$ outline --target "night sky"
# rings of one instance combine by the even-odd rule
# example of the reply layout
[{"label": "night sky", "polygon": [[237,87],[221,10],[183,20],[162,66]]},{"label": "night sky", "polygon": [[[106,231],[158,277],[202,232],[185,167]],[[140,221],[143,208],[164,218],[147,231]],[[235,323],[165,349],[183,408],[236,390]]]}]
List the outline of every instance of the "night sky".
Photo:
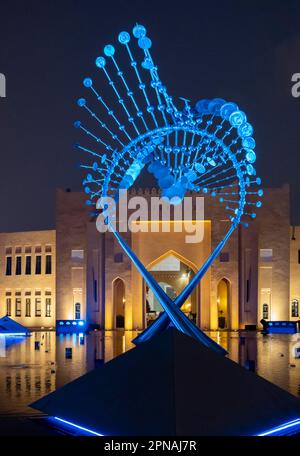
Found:
[{"label": "night sky", "polygon": [[153,43],[152,54],[159,67],[160,76],[172,95],[186,97],[194,102],[202,98],[220,97],[237,102],[246,113],[255,130],[258,157],[257,168],[265,186],[278,186],[289,182],[291,186],[293,223],[300,223],[300,99],[291,96],[291,76],[300,71],[300,1],[288,0],[240,0],[150,1],[80,0],[18,1],[0,1],[0,72],[5,74],[7,82],[7,99],[0,99],[0,202],[1,208],[0,231],[13,231],[52,228],[54,224],[55,189],[59,187],[81,190],[80,152],[72,148],[79,135],[72,125],[79,116],[76,99],[83,95],[82,78],[95,75],[94,60],[102,51],[105,44],[115,42],[121,29],[131,31],[136,21],[145,25]]}]

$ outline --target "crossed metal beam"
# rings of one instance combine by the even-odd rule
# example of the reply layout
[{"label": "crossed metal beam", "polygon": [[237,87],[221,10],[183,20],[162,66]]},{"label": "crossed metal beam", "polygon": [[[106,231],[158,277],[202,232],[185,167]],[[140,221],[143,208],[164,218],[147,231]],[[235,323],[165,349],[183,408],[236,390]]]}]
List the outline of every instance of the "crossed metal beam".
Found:
[{"label": "crossed metal beam", "polygon": [[126,242],[115,229],[111,223],[110,227],[114,235],[123,249],[132,261],[140,273],[151,289],[154,295],[165,311],[164,313],[159,316],[155,322],[136,338],[132,341],[137,345],[148,340],[165,329],[171,322],[176,329],[194,338],[206,346],[218,353],[225,355],[227,351],[209,337],[188,318],[180,309],[183,304],[193,291],[200,281],[215,259],[219,254],[230,236],[236,227],[236,225],[232,225],[221,242],[217,246],[186,287],[182,291],[178,297],[173,301],[159,285],[151,274],[141,262],[133,251]]}]

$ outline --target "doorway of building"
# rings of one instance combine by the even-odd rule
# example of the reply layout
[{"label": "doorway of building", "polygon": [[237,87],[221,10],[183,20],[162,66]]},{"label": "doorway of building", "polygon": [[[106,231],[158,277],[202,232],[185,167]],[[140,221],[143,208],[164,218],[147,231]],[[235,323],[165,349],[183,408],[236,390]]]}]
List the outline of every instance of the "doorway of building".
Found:
[{"label": "doorway of building", "polygon": [[230,288],[230,284],[228,280],[224,278],[219,282],[217,289],[217,294],[218,316],[218,328],[221,329],[228,329],[230,325],[229,322],[229,312]]},{"label": "doorway of building", "polygon": [[[173,253],[169,253],[151,264],[149,268],[153,276],[160,286],[171,299],[175,300],[176,298],[195,275],[194,269],[182,258]],[[146,325],[149,326],[158,316],[164,310],[153,294],[152,290],[144,283],[145,296],[146,318]],[[194,290],[191,296],[186,301],[181,308],[188,317],[196,323],[197,319],[198,309],[197,290]]]},{"label": "doorway of building", "polygon": [[125,327],[125,285],[123,280],[119,278],[118,278],[114,280],[113,285],[113,301],[115,320],[115,327],[124,329]]}]

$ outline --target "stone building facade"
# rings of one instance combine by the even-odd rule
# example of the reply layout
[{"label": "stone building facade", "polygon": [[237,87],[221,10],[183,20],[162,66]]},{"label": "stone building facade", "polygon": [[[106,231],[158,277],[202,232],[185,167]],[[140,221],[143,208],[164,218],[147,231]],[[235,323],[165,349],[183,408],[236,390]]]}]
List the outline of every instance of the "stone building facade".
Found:
[{"label": "stone building facade", "polygon": [[[6,292],[12,292],[11,296],[16,300],[15,292],[20,289],[24,312],[20,317],[12,313],[12,317],[29,326],[54,326],[55,320],[70,320],[83,319],[92,324],[108,330],[122,328],[129,330],[143,328],[162,311],[151,291],[123,251],[112,233],[99,233],[96,228],[96,221],[84,203],[85,197],[82,193],[57,190],[56,231],[0,234],[2,260],[0,274],[0,314],[6,314]],[[240,329],[249,325],[259,327],[261,318],[272,320],[298,320],[300,292],[300,227],[290,227],[289,186],[285,185],[280,188],[265,189],[264,204],[257,212],[257,218],[250,222],[249,229],[239,226],[228,241],[222,252],[204,276],[196,290],[183,306],[183,311],[203,329]],[[164,221],[157,223],[158,233],[151,229],[156,220],[144,220],[132,230],[121,234],[169,296],[173,299],[190,280],[211,252],[223,238],[230,225],[227,212],[210,197],[204,199],[204,220],[198,220],[197,226],[204,235],[200,242],[192,243],[186,242],[187,231],[179,231],[178,220],[172,220],[169,233],[163,230]],[[33,248],[41,244],[43,255],[47,255],[45,247],[52,245],[52,260],[56,267],[52,274],[28,277],[13,274],[10,278],[5,275],[5,257],[10,251],[14,252],[21,246],[24,263],[26,246]],[[26,291],[29,287],[32,293],[41,288],[41,298],[46,298],[46,290],[51,289],[53,311],[47,319],[42,310],[43,317],[26,317]],[[160,197],[155,190],[133,190],[128,197],[143,196],[150,203],[152,199]],[[191,193],[194,215],[197,195]],[[134,209],[128,209],[128,217],[133,214]],[[13,272],[16,266],[13,259]],[[51,285],[46,281],[52,279]]]},{"label": "stone building facade", "polygon": [[55,230],[47,230],[43,231],[36,231],[12,233],[0,233],[0,253],[1,257],[0,268],[0,316],[8,315],[24,326],[38,328],[55,328],[56,320],[56,234]]}]

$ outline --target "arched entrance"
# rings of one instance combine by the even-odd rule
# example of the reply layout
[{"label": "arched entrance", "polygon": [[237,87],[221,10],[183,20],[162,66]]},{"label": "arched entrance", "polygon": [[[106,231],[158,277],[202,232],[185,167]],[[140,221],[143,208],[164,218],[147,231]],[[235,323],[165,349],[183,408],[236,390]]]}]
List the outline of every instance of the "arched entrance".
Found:
[{"label": "arched entrance", "polygon": [[219,281],[217,289],[217,295],[218,317],[218,329],[226,329],[230,327],[229,317],[230,305],[230,283],[225,277]]},{"label": "arched entrance", "polygon": [[123,280],[119,278],[116,278],[113,282],[113,304],[115,320],[115,328],[125,328],[125,285]]},{"label": "arched entrance", "polygon": [[[159,258],[148,266],[148,269],[152,274],[155,279],[168,296],[173,300],[180,294],[184,287],[188,284],[195,274],[195,268],[192,264],[172,251]],[[144,289],[145,298],[146,322],[147,326],[151,324],[163,310],[163,309],[153,294],[152,290],[145,284]],[[198,293],[196,288],[186,301],[182,307],[183,312],[192,320],[196,323],[198,322]]]}]

